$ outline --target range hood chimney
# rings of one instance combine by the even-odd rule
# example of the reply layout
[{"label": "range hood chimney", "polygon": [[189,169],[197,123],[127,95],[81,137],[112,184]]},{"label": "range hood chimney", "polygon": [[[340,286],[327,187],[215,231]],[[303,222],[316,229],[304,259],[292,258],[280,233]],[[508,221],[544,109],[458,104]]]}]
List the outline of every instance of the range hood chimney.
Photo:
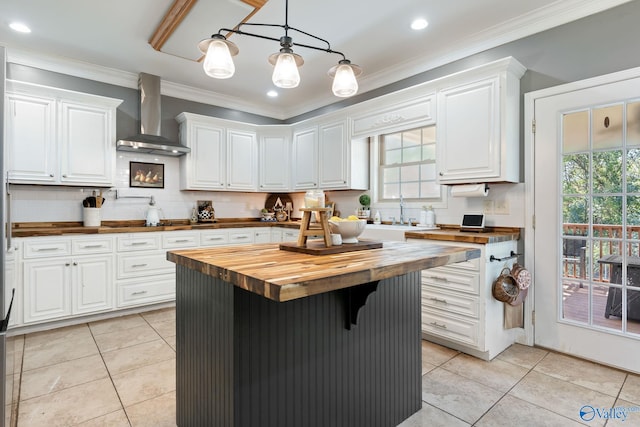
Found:
[{"label": "range hood chimney", "polygon": [[190,152],[190,148],[161,136],[161,94],[160,77],[153,75],[144,73],[140,73],[138,82],[140,97],[140,121],[141,129],[139,134],[126,138],[117,141],[117,150],[177,157]]}]

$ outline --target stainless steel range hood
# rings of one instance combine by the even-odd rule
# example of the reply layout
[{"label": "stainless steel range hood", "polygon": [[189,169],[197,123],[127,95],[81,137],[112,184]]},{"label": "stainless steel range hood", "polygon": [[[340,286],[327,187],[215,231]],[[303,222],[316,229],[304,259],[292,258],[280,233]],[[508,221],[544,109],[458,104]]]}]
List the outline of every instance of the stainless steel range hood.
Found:
[{"label": "stainless steel range hood", "polygon": [[117,141],[117,150],[177,157],[190,152],[190,148],[164,137],[160,135],[161,131],[161,96],[160,77],[153,75],[144,73],[140,73],[138,83],[140,94],[140,120],[141,130],[140,134],[125,138]]}]

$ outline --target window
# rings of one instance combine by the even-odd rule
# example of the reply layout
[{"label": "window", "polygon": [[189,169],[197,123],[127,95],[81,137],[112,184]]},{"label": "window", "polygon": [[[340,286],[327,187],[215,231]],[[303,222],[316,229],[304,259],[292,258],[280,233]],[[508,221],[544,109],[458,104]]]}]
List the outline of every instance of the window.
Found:
[{"label": "window", "polygon": [[380,136],[379,151],[378,201],[383,202],[396,201],[402,195],[406,201],[441,200],[441,187],[436,181],[436,129],[435,124],[421,128]]}]

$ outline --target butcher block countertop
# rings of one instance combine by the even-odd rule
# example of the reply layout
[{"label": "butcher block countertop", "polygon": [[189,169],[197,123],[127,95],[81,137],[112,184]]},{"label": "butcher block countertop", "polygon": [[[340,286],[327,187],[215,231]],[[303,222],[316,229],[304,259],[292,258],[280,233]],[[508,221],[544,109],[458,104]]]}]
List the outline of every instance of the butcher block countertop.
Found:
[{"label": "butcher block countertop", "polygon": [[102,225],[98,227],[85,227],[82,222],[44,222],[14,223],[12,229],[12,237],[56,236],[73,234],[80,235],[151,232],[166,231],[218,229],[245,227],[279,227],[299,229],[300,221],[287,221],[283,222],[269,221],[262,221],[250,218],[235,218],[233,219],[223,219],[215,222],[191,223],[185,220],[174,220],[162,221],[160,226],[147,227],[144,220],[138,220],[102,221]]},{"label": "butcher block countertop", "polygon": [[167,253],[167,259],[179,265],[231,283],[236,286],[278,302],[282,302],[301,298],[389,278],[417,271],[480,257],[480,250],[460,247],[385,241],[382,248],[327,255],[313,255],[280,250],[278,244],[260,244],[213,248],[171,251]]},{"label": "butcher block countertop", "polygon": [[450,241],[464,243],[486,244],[504,242],[514,240],[518,240],[520,236],[520,229],[516,228],[489,228],[485,231],[479,232],[460,231],[459,227],[452,227],[442,226],[437,230],[409,231],[404,234],[407,239],[422,239],[431,240]]}]

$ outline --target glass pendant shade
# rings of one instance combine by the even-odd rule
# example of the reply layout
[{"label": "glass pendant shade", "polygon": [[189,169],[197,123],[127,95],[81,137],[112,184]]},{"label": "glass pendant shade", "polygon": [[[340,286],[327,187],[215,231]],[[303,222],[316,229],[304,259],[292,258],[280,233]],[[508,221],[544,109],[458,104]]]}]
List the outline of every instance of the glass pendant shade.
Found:
[{"label": "glass pendant shade", "polygon": [[273,82],[277,87],[286,88],[294,88],[298,86],[300,81],[300,76],[294,55],[290,53],[279,53],[277,59],[272,77]]},{"label": "glass pendant shade", "polygon": [[358,85],[352,66],[348,64],[341,64],[337,66],[332,86],[332,90],[335,96],[340,97],[349,97],[357,93],[358,89]]},{"label": "glass pendant shade", "polygon": [[224,41],[214,39],[209,44],[203,66],[205,73],[211,77],[219,79],[226,79],[232,77],[235,71],[235,67],[232,58],[231,54],[227,45]]}]

